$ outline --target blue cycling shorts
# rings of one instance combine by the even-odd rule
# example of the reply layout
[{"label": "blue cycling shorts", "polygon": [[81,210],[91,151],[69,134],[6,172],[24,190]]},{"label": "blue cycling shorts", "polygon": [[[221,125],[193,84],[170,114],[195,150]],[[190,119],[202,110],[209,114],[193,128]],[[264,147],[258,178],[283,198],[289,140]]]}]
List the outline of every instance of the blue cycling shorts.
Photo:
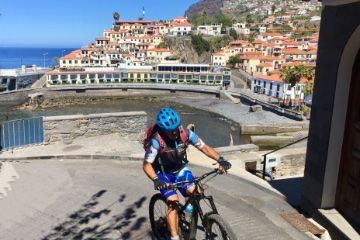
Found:
[{"label": "blue cycling shorts", "polygon": [[[187,167],[183,167],[179,172],[175,173],[167,173],[163,174],[162,172],[157,172],[157,176],[161,179],[166,183],[175,183],[181,181],[189,181],[194,180],[194,178],[191,172]],[[183,184],[179,184],[180,188],[179,189],[180,193],[186,198],[187,190],[195,185],[193,184],[195,183],[185,183]],[[170,196],[175,195],[177,194],[175,190],[170,190],[164,189],[166,190],[160,190],[160,192],[165,200],[167,200]]]}]

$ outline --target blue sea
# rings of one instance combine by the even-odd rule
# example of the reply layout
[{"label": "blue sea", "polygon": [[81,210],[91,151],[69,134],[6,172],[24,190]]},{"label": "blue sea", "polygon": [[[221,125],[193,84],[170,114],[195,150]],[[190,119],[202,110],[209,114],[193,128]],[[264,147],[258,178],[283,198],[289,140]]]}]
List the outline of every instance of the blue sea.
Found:
[{"label": "blue sea", "polygon": [[27,48],[5,47],[0,47],[0,69],[20,68],[22,64],[23,65],[32,65],[34,64],[40,67],[53,67],[58,65],[57,59],[69,53],[76,49],[72,48]]}]

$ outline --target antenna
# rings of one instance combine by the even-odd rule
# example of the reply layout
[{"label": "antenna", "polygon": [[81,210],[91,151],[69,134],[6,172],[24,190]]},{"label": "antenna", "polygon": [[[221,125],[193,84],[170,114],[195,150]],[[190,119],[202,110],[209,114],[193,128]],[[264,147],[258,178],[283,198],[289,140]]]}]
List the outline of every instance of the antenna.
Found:
[{"label": "antenna", "polygon": [[145,8],[143,6],[142,14],[142,18],[144,21],[145,17]]}]

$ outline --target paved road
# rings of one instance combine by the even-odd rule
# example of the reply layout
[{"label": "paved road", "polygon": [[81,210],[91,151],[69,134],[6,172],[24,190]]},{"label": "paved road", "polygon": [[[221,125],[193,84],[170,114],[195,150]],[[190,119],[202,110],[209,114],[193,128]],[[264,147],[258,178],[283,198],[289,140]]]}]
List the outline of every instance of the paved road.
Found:
[{"label": "paved road", "polygon": [[[38,161],[28,162],[14,162],[13,165],[21,178],[11,184],[12,190],[6,198],[0,200],[0,240],[22,239],[26,240],[39,239],[152,239],[148,218],[148,205],[150,197],[153,193],[152,184],[144,175],[141,168],[141,162],[131,162],[102,160],[86,161],[82,160],[50,161]],[[259,189],[253,185],[236,177],[228,175],[215,178],[209,182],[207,192],[213,195],[220,212],[233,228],[240,239],[308,239],[305,235],[297,231],[281,218],[279,214],[294,211],[285,201],[270,193]],[[194,172],[199,174],[205,172],[204,168],[192,166]],[[197,239],[201,239],[201,231]]]}]

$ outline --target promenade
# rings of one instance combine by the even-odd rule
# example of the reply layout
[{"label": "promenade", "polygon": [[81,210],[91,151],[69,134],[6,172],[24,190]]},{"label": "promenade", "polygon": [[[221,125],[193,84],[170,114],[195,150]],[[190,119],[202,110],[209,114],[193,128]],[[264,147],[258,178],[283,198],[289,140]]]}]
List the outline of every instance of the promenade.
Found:
[{"label": "promenade", "polygon": [[[75,140],[71,145],[58,144],[36,146],[5,152],[0,155],[0,161],[12,159],[11,163],[19,178],[10,184],[11,190],[0,201],[0,239],[128,239],[152,239],[148,218],[148,205],[151,195],[155,193],[152,184],[145,176],[142,170],[142,163],[143,151],[141,144],[129,140],[116,134]],[[234,155],[228,159],[234,164],[228,175],[218,176],[207,183],[208,187],[207,193],[213,195],[220,213],[230,224],[240,239],[311,239],[304,233],[299,231],[287,222],[281,215],[297,211],[289,205],[284,197],[267,183],[243,170],[241,160]],[[213,167],[212,162],[195,149],[191,148],[189,152],[190,166],[196,174],[201,174]],[[198,239],[202,239],[202,231],[199,230]]]}]

